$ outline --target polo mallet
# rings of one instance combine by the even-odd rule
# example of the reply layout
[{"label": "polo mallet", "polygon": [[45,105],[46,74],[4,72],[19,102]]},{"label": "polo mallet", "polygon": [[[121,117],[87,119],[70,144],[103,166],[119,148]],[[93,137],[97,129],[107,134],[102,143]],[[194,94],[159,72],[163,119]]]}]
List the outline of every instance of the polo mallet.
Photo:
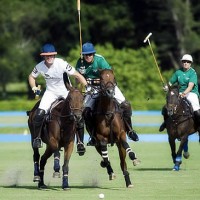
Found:
[{"label": "polo mallet", "polygon": [[159,68],[158,64],[156,60],[156,58],[153,51],[150,41],[149,37],[150,38],[152,34],[153,33],[149,33],[145,39],[144,38],[144,42],[145,44],[148,40],[148,43],[150,47],[150,49],[152,53],[156,66],[161,80],[163,84],[164,85],[165,85],[164,81]]},{"label": "polo mallet", "polygon": [[82,57],[82,40],[81,25],[81,18],[80,9],[81,11],[80,4],[80,0],[77,0],[77,7],[78,15],[79,29],[79,37],[80,45],[80,49],[81,59]]}]

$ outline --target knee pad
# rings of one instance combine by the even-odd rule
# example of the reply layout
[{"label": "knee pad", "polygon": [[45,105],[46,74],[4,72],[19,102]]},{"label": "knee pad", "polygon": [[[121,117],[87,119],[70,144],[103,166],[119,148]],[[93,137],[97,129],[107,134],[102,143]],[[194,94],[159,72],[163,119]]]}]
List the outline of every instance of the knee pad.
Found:
[{"label": "knee pad", "polygon": [[120,105],[121,110],[122,108],[123,114],[126,116],[130,116],[128,117],[132,116],[132,111],[131,104],[127,101],[122,102]]},{"label": "knee pad", "polygon": [[36,114],[34,118],[34,121],[38,122],[42,121],[45,115],[45,110],[37,108],[39,109],[36,110]]}]

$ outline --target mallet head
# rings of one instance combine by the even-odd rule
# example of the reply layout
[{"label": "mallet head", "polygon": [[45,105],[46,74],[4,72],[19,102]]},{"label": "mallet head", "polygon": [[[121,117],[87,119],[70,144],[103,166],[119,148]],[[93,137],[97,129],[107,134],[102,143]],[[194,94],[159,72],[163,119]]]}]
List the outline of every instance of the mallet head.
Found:
[{"label": "mallet head", "polygon": [[144,40],[144,42],[145,44],[148,39],[149,39],[152,34],[151,31]]}]

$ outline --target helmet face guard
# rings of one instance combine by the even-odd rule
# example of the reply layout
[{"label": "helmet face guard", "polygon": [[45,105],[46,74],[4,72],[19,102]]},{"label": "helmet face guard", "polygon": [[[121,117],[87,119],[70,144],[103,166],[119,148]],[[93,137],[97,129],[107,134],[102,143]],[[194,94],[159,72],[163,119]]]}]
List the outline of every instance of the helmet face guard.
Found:
[{"label": "helmet face guard", "polygon": [[42,48],[42,52],[40,54],[41,56],[56,55],[57,53],[55,49],[54,45],[50,44],[45,44]]},{"label": "helmet face guard", "polygon": [[96,49],[95,51],[93,44],[89,42],[85,43],[84,43],[82,47],[82,53],[83,55],[87,54],[96,53]]}]

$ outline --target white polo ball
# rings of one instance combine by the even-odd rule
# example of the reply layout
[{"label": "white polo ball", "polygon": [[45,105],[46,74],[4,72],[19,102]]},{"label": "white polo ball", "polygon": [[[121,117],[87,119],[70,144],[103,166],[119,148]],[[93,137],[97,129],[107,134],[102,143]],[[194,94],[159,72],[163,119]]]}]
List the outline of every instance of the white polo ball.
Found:
[{"label": "white polo ball", "polygon": [[100,193],[99,196],[100,199],[103,199],[104,198],[104,194],[102,193]]}]

